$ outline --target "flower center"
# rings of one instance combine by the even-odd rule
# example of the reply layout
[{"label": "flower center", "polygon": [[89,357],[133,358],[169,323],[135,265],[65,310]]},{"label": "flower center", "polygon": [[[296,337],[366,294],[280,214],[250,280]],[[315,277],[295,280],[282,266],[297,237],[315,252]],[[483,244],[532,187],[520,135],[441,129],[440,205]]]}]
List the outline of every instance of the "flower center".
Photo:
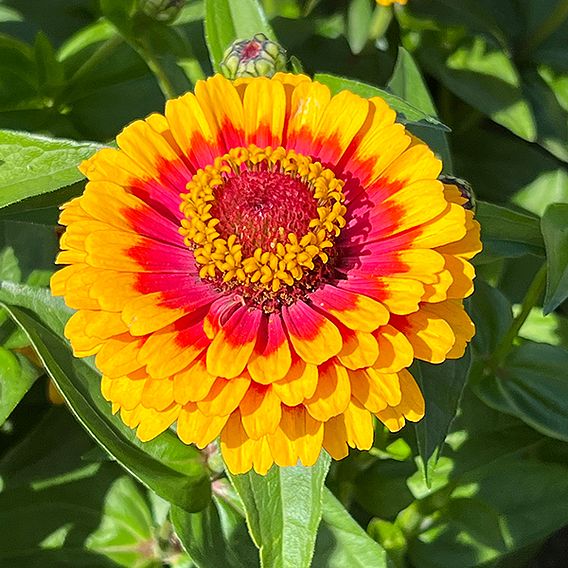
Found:
[{"label": "flower center", "polygon": [[310,158],[281,147],[262,149],[252,145],[245,148],[235,148],[215,160],[214,164],[198,171],[187,186],[187,193],[183,194],[181,209],[185,216],[180,230],[185,242],[194,252],[196,263],[200,266],[199,275],[225,289],[239,287],[244,296],[256,298],[261,306],[274,305],[274,300],[290,302],[297,298],[294,293],[315,285],[329,259],[328,253],[345,222],[343,184],[332,172]]},{"label": "flower center", "polygon": [[310,221],[317,216],[317,203],[310,188],[304,182],[282,173],[265,169],[256,171],[244,171],[241,175],[229,178],[224,184],[215,188],[214,193],[215,200],[210,212],[213,217],[219,219],[216,229],[221,238],[228,239],[233,233],[238,237],[243,256],[253,256],[256,249],[260,247],[264,251],[274,251],[278,243],[285,245],[288,240],[288,233],[303,235],[308,232]]}]

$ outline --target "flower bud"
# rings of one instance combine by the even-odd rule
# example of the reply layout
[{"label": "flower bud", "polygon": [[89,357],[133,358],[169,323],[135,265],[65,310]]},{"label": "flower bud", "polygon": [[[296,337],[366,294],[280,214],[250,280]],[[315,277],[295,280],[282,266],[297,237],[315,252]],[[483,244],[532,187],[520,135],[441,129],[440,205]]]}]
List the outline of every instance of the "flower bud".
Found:
[{"label": "flower bud", "polygon": [[251,39],[235,41],[225,52],[220,67],[222,72],[227,78],[232,79],[239,77],[256,77],[261,76],[272,77],[276,72],[285,70],[287,61],[286,52],[279,44],[270,40],[263,33],[258,33]]},{"label": "flower bud", "polygon": [[169,23],[173,22],[179,14],[185,3],[185,0],[141,0],[140,5],[141,10],[148,16],[158,21]]}]

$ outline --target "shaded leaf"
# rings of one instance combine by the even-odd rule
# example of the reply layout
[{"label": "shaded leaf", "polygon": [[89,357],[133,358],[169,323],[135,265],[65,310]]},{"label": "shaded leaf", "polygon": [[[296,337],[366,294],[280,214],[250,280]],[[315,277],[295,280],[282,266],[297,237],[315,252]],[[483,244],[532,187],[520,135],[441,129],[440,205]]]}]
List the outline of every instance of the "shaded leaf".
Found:
[{"label": "shaded leaf", "polygon": [[343,568],[347,566],[354,568],[387,568],[387,559],[385,550],[366,533],[328,489],[323,491],[323,512],[322,523],[318,535],[312,568]]},{"label": "shaded leaf", "polygon": [[547,287],[543,310],[546,315],[558,307],[568,296],[568,204],[553,204],[548,207],[542,219],[541,225],[547,254]]},{"label": "shaded leaf", "polygon": [[[409,52],[400,46],[397,60],[393,74],[388,84],[388,89],[394,94],[429,115],[437,118],[437,112],[428,89],[419,69]],[[426,142],[443,161],[445,173],[451,174],[453,169],[450,151],[446,134],[442,131],[412,125],[408,128],[414,135]]]},{"label": "shaded leaf", "polygon": [[4,423],[14,409],[31,387],[37,378],[43,373],[37,368],[25,357],[19,354],[16,354],[3,347],[0,347],[0,426]]},{"label": "shaded leaf", "polygon": [[476,217],[481,226],[481,236],[484,247],[483,251],[479,258],[481,261],[498,257],[516,257],[531,254],[544,257],[544,244],[540,228],[540,222],[538,217],[493,204],[480,201],[476,213]]},{"label": "shaded leaf", "polygon": [[165,499],[189,511],[198,511],[206,506],[210,498],[210,485],[207,471],[198,451],[185,445],[169,430],[146,444],[139,441],[132,430],[123,424],[119,417],[111,415],[109,406],[100,393],[100,375],[84,361],[74,358],[67,344],[25,310],[3,304],[11,317],[24,331],[51,377],[57,385],[76,417],[99,444],[136,478]]},{"label": "shaded leaf", "polygon": [[416,366],[417,372],[413,374],[420,387],[426,403],[426,410],[424,418],[415,425],[416,435],[425,478],[428,483],[437,463],[444,445],[444,441],[457,412],[462,393],[469,374],[472,358],[469,348],[463,358],[456,360],[448,360],[439,366],[423,362]]},{"label": "shaded leaf", "polygon": [[197,513],[188,513],[176,507],[172,507],[170,515],[175,531],[192,560],[200,568],[252,568],[259,565],[258,551],[252,542],[248,533],[244,517],[221,499],[215,497],[206,509]]},{"label": "shaded leaf", "polygon": [[562,347],[526,341],[512,352],[501,369],[494,373],[488,373],[476,382],[475,391],[487,404],[501,411],[515,416],[546,436],[568,441],[568,378],[566,374],[568,367],[568,350]]}]

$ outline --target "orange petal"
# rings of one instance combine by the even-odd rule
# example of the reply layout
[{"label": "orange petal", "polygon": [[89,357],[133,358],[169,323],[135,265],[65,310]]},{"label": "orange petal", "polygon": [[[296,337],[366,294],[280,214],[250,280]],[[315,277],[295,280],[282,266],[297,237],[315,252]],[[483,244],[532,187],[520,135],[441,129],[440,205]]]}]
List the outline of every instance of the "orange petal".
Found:
[{"label": "orange petal", "polygon": [[304,362],[303,360],[295,356],[289,371],[284,378],[272,384],[274,391],[281,401],[288,406],[295,406],[300,404],[305,400],[313,396],[317,387],[318,377],[318,367]]},{"label": "orange petal", "polygon": [[217,438],[230,417],[228,416],[206,416],[200,411],[195,403],[189,403],[181,409],[177,422],[177,433],[179,437],[184,443],[189,444],[193,443],[199,448],[203,448]]},{"label": "orange petal", "polygon": [[281,312],[292,344],[296,352],[305,362],[317,365],[321,364],[340,352],[342,345],[341,334],[335,325],[322,315],[314,310],[301,300],[290,306],[285,306]]},{"label": "orange petal", "polygon": [[379,348],[379,355],[373,367],[377,370],[383,373],[393,373],[411,365],[414,357],[414,351],[410,343],[404,334],[389,324],[380,328],[375,334]]},{"label": "orange petal", "polygon": [[279,424],[281,416],[281,404],[280,400],[270,385],[266,386],[252,382],[246,394],[240,404],[241,418],[244,429],[251,438],[257,440],[266,435],[274,432]]},{"label": "orange petal", "polygon": [[217,378],[208,372],[204,356],[203,355],[198,358],[186,369],[174,375],[174,397],[176,402],[184,405],[190,402],[196,402],[204,399],[210,391]]},{"label": "orange petal", "polygon": [[243,306],[235,311],[213,340],[207,351],[207,367],[210,374],[221,377],[232,378],[242,373],[248,363],[256,342],[262,316],[262,311]]},{"label": "orange petal", "polygon": [[248,437],[242,425],[241,420],[240,411],[232,413],[221,433],[221,450],[224,462],[231,473],[235,474],[246,473],[252,468],[253,462],[253,451],[255,448],[253,441]]},{"label": "orange petal", "polygon": [[378,342],[372,334],[358,331],[346,330],[342,331],[343,343],[342,351],[339,353],[338,358],[344,366],[350,369],[358,369],[371,366],[376,362],[379,354]]},{"label": "orange petal", "polygon": [[347,435],[344,417],[343,413],[325,422],[324,429],[323,446],[333,459],[340,460],[346,457],[349,453],[349,448],[347,444]]},{"label": "orange petal", "polygon": [[153,409],[145,408],[141,406],[137,407],[139,410],[139,416],[140,424],[136,432],[136,436],[143,442],[151,440],[169,428],[176,420],[179,414],[181,406],[173,404],[170,408],[161,412]]},{"label": "orange petal", "polygon": [[145,383],[142,393],[141,403],[146,408],[152,408],[161,412],[167,408],[174,402],[173,387],[173,379],[157,379],[159,380],[148,379]]},{"label": "orange petal", "polygon": [[280,314],[273,313],[268,316],[263,317],[256,344],[251,357],[248,363],[247,368],[253,380],[263,384],[267,384],[282,379],[288,372],[290,368],[292,360],[288,340],[284,331]]},{"label": "orange petal", "polygon": [[302,406],[283,408],[282,417],[279,426],[273,434],[267,437],[274,460],[279,466],[294,466],[300,460],[304,466],[311,466],[316,462],[321,452],[324,432],[323,424],[310,416]]},{"label": "orange petal", "polygon": [[367,410],[356,400],[353,398],[343,414],[348,444],[352,447],[362,450],[367,450],[371,448],[373,444],[374,434],[373,419],[371,413]]},{"label": "orange petal", "polygon": [[351,392],[349,378],[346,369],[341,365],[332,361],[319,367],[319,378],[317,387],[313,397],[304,402],[309,413],[317,420],[325,421],[343,412],[349,403],[351,396]]},{"label": "orange petal", "polygon": [[247,376],[241,376],[228,380],[218,377],[210,391],[204,399],[197,402],[198,407],[202,413],[208,416],[225,416],[233,412],[240,404],[250,384],[250,378]]}]

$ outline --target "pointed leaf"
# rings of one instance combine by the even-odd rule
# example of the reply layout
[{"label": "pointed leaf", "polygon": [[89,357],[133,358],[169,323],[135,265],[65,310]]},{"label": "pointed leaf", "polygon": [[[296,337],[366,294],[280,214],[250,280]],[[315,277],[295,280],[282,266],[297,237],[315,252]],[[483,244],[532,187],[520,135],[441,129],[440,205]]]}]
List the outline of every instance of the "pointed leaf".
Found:
[{"label": "pointed leaf", "polygon": [[283,467],[273,466],[265,477],[252,471],[242,475],[230,475],[231,480],[243,503],[251,536],[260,549],[261,565],[265,568],[309,568],[312,559],[316,536],[322,513],[322,494],[324,482],[330,463],[330,457],[324,451],[314,466],[306,467],[299,465],[292,467]]}]

